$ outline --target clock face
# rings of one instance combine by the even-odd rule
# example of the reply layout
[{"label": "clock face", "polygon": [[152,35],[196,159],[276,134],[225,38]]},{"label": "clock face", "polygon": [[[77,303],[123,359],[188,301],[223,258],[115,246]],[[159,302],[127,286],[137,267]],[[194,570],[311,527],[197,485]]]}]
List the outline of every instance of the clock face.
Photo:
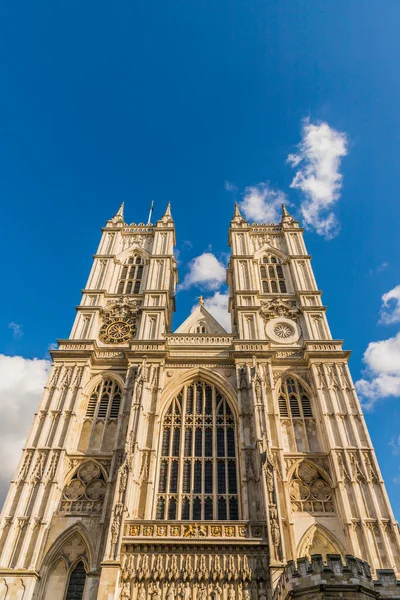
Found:
[{"label": "clock face", "polygon": [[99,337],[102,341],[113,344],[124,343],[133,338],[136,332],[136,319],[122,319],[114,318],[106,321],[102,326],[99,333]]}]

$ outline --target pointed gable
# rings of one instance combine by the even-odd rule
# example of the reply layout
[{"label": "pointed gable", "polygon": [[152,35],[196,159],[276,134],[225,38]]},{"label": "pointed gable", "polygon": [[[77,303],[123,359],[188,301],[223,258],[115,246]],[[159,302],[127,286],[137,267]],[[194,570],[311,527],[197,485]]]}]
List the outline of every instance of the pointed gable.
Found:
[{"label": "pointed gable", "polygon": [[179,326],[175,333],[211,334],[227,334],[225,330],[218,322],[205,308],[203,304],[199,304],[186,320]]}]

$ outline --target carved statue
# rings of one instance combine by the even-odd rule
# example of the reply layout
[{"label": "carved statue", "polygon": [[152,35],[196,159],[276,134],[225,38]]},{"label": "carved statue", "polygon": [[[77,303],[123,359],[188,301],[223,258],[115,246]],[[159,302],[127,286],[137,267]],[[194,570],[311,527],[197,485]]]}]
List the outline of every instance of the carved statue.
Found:
[{"label": "carved statue", "polygon": [[246,389],[248,385],[247,376],[247,365],[245,365],[239,369],[239,389]]},{"label": "carved statue", "polygon": [[233,585],[232,582],[229,586],[228,591],[228,600],[235,600],[236,596],[236,593]]},{"label": "carved statue", "polygon": [[145,587],[143,583],[142,582],[139,586],[137,600],[146,600],[146,594]]},{"label": "carved statue", "polygon": [[161,592],[160,585],[158,581],[156,581],[153,585],[151,589],[151,594],[152,600],[161,600]]},{"label": "carved statue", "polygon": [[213,600],[221,600],[222,594],[223,592],[221,587],[217,584],[215,585],[214,585],[212,593]]},{"label": "carved statue", "polygon": [[251,600],[251,596],[249,588],[249,584],[246,582],[245,582],[242,587],[242,600]]},{"label": "carved statue", "polygon": [[192,596],[190,585],[188,581],[187,581],[184,586],[181,592],[182,600],[191,600],[191,596]]},{"label": "carved statue", "polygon": [[172,582],[167,591],[167,592],[166,596],[167,600],[175,600],[176,593],[175,584],[176,583]]},{"label": "carved statue", "polygon": [[204,583],[201,583],[198,592],[198,600],[207,600],[207,591],[205,586]]}]

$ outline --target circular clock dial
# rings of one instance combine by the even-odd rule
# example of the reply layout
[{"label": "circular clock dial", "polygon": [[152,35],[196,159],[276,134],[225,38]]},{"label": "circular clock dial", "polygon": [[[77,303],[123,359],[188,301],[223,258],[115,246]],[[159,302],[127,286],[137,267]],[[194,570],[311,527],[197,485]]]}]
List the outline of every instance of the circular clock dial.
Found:
[{"label": "circular clock dial", "polygon": [[136,331],[135,319],[109,319],[101,328],[99,334],[100,339],[105,342],[114,344],[126,342],[134,336]]}]

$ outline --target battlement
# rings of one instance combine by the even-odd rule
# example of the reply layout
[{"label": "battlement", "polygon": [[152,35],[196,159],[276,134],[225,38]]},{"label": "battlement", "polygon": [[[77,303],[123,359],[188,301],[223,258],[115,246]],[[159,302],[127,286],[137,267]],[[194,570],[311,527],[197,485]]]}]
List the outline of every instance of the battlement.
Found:
[{"label": "battlement", "polygon": [[382,569],[376,571],[377,579],[373,579],[370,567],[367,563],[351,555],[346,555],[346,563],[343,563],[341,555],[335,554],[327,554],[325,563],[321,554],[315,554],[311,556],[311,561],[306,557],[300,558],[296,561],[289,561],[284,570],[273,593],[273,600],[285,600],[289,598],[300,598],[307,600],[330,598],[341,598],[345,600],[363,600],[368,598],[385,599],[400,599],[400,580],[397,580],[393,569]]}]

